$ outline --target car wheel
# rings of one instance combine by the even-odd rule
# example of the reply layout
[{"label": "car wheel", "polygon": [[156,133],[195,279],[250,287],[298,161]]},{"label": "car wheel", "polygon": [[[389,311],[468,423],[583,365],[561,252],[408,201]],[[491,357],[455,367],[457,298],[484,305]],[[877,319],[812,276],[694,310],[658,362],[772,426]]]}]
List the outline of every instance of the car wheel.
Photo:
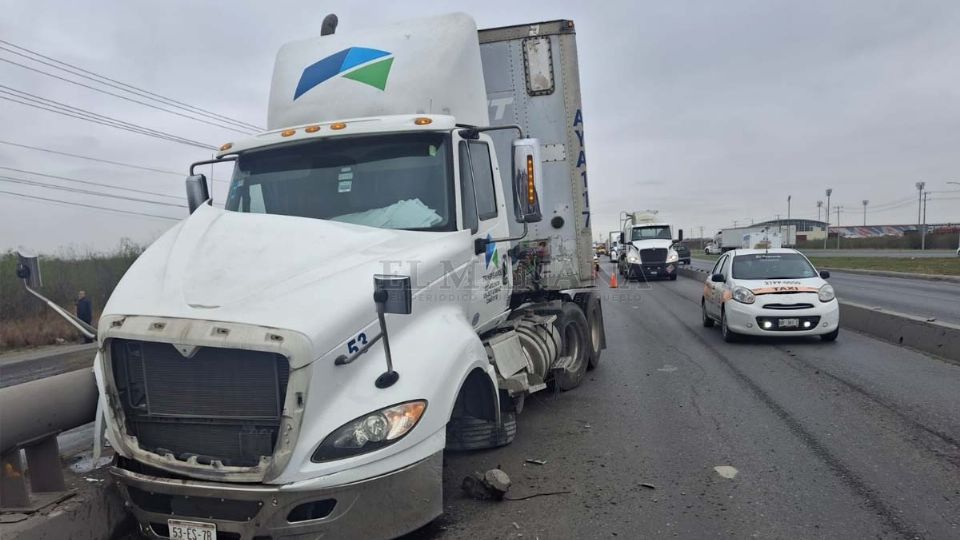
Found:
[{"label": "car wheel", "polygon": [[839,333],[839,325],[836,329],[828,333],[820,335],[820,339],[825,342],[831,342],[835,341],[838,337]]},{"label": "car wheel", "polygon": [[710,328],[714,326],[714,320],[707,314],[705,306],[705,301],[702,300],[701,305],[702,317],[702,321],[703,327]]},{"label": "car wheel", "polygon": [[721,333],[723,338],[725,342],[729,343],[733,343],[739,341],[740,335],[729,329],[724,309],[721,312],[721,319],[720,323],[721,327]]}]

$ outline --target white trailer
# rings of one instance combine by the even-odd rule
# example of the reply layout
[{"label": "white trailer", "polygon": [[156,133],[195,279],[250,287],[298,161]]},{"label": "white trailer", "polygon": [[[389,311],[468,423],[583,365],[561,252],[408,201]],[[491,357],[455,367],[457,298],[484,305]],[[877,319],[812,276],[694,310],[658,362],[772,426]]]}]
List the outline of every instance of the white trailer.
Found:
[{"label": "white trailer", "polygon": [[714,238],[714,242],[724,251],[741,248],[741,246],[744,236],[750,234],[779,233],[783,246],[796,246],[796,225],[790,225],[779,226],[773,225],[761,225],[757,226],[731,228],[727,228],[720,230]]},{"label": "white trailer", "polygon": [[[511,443],[525,396],[554,384],[563,391],[579,386],[589,368],[597,366],[605,344],[600,299],[593,291],[590,215],[574,24],[566,20],[479,31],[468,15],[456,14],[340,34],[328,27],[323,36],[285,44],[278,54],[270,94],[268,132],[222,145],[215,159],[193,164],[186,184],[191,215],[156,241],[124,275],[101,315],[95,371],[102,398],[106,435],[119,457],[111,471],[144,533],[154,537],[191,538],[317,537],[388,538],[419,528],[442,513],[442,450],[488,448]],[[232,166],[233,174],[223,210],[211,204],[207,179],[196,170],[211,164]]]}]

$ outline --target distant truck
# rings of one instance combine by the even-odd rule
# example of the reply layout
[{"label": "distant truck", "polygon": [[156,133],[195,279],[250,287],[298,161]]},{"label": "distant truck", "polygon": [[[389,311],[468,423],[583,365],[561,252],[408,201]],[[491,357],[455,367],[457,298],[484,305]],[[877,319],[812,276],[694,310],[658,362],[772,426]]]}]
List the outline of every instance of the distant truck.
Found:
[{"label": "distant truck", "polygon": [[742,242],[745,235],[753,233],[762,233],[771,231],[779,233],[781,237],[781,242],[783,246],[796,246],[796,225],[785,225],[781,227],[774,225],[764,225],[762,226],[756,226],[732,228],[727,228],[723,229],[716,234],[714,238],[714,243],[723,251],[742,248]]},{"label": "distant truck", "polygon": [[617,254],[619,250],[619,245],[620,231],[612,231],[609,233],[608,248],[608,253],[611,261],[617,261]]},{"label": "distant truck", "polygon": [[783,247],[782,236],[777,230],[769,232],[753,232],[744,234],[738,249],[778,249]]},{"label": "distant truck", "polygon": [[[107,438],[119,457],[111,472],[143,533],[154,538],[392,538],[417,529],[443,513],[442,466],[444,449],[482,449],[511,443],[525,397],[549,387],[572,390],[599,361],[605,342],[600,296],[594,290],[592,239],[574,22],[565,19],[478,31],[467,14],[455,14],[339,34],[329,17],[320,37],[287,43],[278,52],[271,88],[266,132],[222,145],[214,159],[193,163],[186,183],[190,215],[151,245],[123,276],[102,313],[94,365]],[[197,169],[225,163],[234,170],[223,208],[212,205],[209,182]]]},{"label": "distant truck", "polygon": [[643,212],[621,212],[623,218],[620,236],[621,249],[618,253],[618,272],[627,279],[642,279],[648,277],[676,280],[678,267],[680,263],[679,253],[673,248],[675,244],[683,241],[683,231],[679,230],[675,239],[672,224],[659,221],[655,213]]}]

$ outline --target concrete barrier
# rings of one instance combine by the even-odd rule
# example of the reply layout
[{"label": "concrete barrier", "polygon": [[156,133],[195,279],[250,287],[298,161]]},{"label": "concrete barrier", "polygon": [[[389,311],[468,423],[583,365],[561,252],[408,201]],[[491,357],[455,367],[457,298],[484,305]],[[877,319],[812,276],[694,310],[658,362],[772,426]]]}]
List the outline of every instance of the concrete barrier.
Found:
[{"label": "concrete barrier", "polygon": [[841,302],[841,327],[852,329],[895,344],[909,347],[954,361],[960,361],[960,325],[956,325],[860,304],[849,302]]}]

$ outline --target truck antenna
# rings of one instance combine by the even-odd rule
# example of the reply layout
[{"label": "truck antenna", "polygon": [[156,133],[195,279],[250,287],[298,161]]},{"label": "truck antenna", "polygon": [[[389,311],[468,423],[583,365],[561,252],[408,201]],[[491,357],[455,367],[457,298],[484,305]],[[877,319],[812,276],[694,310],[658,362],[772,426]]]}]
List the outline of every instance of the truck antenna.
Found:
[{"label": "truck antenna", "polygon": [[332,35],[334,34],[338,24],[338,18],[335,14],[331,13],[326,16],[323,20],[321,27],[321,36]]}]

